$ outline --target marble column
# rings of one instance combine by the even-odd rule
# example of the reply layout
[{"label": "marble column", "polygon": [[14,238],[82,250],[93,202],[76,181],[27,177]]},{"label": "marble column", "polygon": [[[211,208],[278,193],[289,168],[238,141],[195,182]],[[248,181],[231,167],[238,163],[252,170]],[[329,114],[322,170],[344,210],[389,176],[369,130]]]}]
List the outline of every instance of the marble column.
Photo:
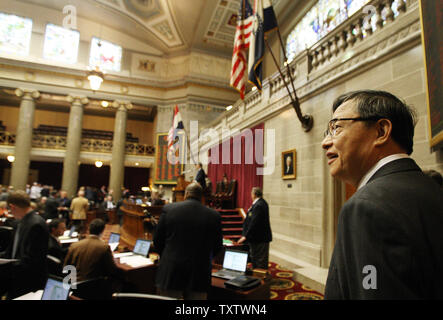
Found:
[{"label": "marble column", "polygon": [[132,109],[132,104],[128,102],[118,101],[114,101],[113,107],[117,109],[115,119],[115,123],[113,137],[112,158],[110,168],[110,177],[108,189],[112,189],[113,193],[114,201],[118,201],[121,197],[124,180],[124,165],[126,150],[126,134],[127,114],[127,110]]},{"label": "marble column", "polygon": [[77,192],[79,168],[79,162],[81,147],[83,112],[84,105],[88,104],[88,99],[83,96],[74,96],[68,95],[67,100],[71,103],[71,107],[69,119],[69,125],[67,134],[66,149],[66,153],[63,164],[62,190],[66,191],[69,197],[75,196]]},{"label": "marble column", "polygon": [[35,112],[35,100],[40,97],[40,93],[35,90],[16,89],[15,93],[17,96],[22,98],[20,106],[19,116],[19,120],[16,132],[16,138],[14,152],[15,160],[12,165],[11,177],[10,184],[17,190],[25,190],[29,172],[31,148],[32,148],[32,140],[34,116]]}]

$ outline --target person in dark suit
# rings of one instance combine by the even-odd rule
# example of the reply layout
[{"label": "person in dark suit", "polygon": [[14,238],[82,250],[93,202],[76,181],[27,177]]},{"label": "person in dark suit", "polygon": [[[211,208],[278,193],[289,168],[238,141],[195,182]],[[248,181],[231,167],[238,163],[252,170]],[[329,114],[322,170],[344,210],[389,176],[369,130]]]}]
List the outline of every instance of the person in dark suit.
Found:
[{"label": "person in dark suit", "polygon": [[50,237],[49,235],[48,250],[48,254],[60,260],[62,264],[67,254],[68,248],[63,248],[60,243],[58,237],[63,235],[66,228],[65,223],[63,219],[53,219],[48,226]]},{"label": "person in dark suit", "polygon": [[44,209],[44,213],[43,217],[47,220],[50,219],[54,219],[58,218],[59,212],[58,210],[59,204],[58,200],[55,197],[57,193],[57,191],[51,191],[50,197],[48,198],[47,198]]},{"label": "person in dark suit", "polygon": [[160,255],[160,260],[156,278],[156,284],[159,294],[176,298],[193,299],[206,299],[211,282],[211,260],[222,247],[222,240],[221,217],[216,211],[201,204],[202,190],[200,185],[194,182],[188,185],[185,191],[185,198],[183,202],[172,203],[164,206],[154,236],[154,246]]},{"label": "person in dark suit", "polygon": [[199,183],[203,190],[207,189],[206,188],[206,175],[202,167],[202,165],[203,164],[199,163],[195,165],[195,167],[197,171],[196,176],[194,180],[195,182]]},{"label": "person in dark suit", "polygon": [[283,174],[288,175],[292,175],[294,172],[292,155],[291,154],[287,154],[285,160],[286,158],[285,173]]},{"label": "person in dark suit", "polygon": [[14,231],[13,240],[11,244],[6,251],[0,254],[0,258],[17,259],[18,261],[3,265],[0,271],[1,277],[0,281],[3,291],[7,290],[7,295],[8,299],[12,299],[27,293],[43,289],[47,278],[47,268],[46,257],[48,249],[48,241],[49,235],[47,226],[44,219],[32,210],[29,196],[23,191],[11,192],[8,198],[7,203],[13,215],[18,222]]},{"label": "person in dark suit", "polygon": [[71,200],[67,197],[67,192],[63,190],[61,190],[60,193],[59,205],[58,209],[59,213],[64,220],[66,221],[66,225],[68,226],[70,225],[69,212],[71,204]]},{"label": "person in dark suit", "polygon": [[394,95],[381,91],[363,90],[342,95],[333,103],[333,118],[329,123],[322,146],[325,151],[331,175],[358,188],[357,192],[346,202],[340,212],[335,246],[330,265],[325,291],[325,299],[443,299],[443,204],[443,199],[440,188],[429,179],[409,156],[413,151],[414,117],[413,111]]},{"label": "person in dark suit", "polygon": [[249,253],[253,268],[268,269],[269,251],[269,244],[272,240],[272,233],[270,225],[269,210],[267,202],[262,198],[263,194],[261,189],[257,187],[253,187],[251,193],[253,204],[249,209],[245,220],[243,226],[242,236],[237,243],[238,244],[247,243],[249,247]]}]

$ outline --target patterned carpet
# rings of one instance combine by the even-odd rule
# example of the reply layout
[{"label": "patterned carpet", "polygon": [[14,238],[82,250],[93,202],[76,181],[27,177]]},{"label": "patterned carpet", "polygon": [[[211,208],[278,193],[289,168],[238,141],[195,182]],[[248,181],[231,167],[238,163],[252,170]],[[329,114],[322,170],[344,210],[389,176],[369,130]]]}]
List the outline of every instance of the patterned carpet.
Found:
[{"label": "patterned carpet", "polygon": [[271,286],[271,300],[323,300],[323,296],[322,294],[311,289],[298,282],[294,281],[293,276],[294,276],[293,272],[282,267],[270,261],[268,269],[272,275]]}]

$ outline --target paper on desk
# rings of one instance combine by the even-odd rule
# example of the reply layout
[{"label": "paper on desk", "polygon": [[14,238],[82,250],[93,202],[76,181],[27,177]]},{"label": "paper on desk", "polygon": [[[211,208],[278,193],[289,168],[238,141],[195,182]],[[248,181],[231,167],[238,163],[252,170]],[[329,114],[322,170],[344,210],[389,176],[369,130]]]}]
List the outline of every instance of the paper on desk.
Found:
[{"label": "paper on desk", "polygon": [[133,254],[133,252],[125,252],[121,253],[114,253],[114,258],[120,258],[128,256],[132,256]]},{"label": "paper on desk", "polygon": [[120,244],[117,242],[115,243],[109,243],[109,245],[112,253],[118,246]]},{"label": "paper on desk", "polygon": [[64,239],[60,240],[61,245],[62,244],[71,243],[77,242],[80,240],[77,238],[71,238],[69,239]]},{"label": "paper on desk", "polygon": [[12,300],[41,300],[43,294],[43,290],[39,290],[35,292],[31,292],[21,296],[14,299]]},{"label": "paper on desk", "polygon": [[19,261],[18,259],[0,259],[0,265],[6,264]]},{"label": "paper on desk", "polygon": [[124,257],[120,258],[120,263],[129,265],[132,267],[139,267],[143,266],[152,265],[153,263],[153,261],[148,258],[147,258],[140,256],[132,256],[128,257]]}]

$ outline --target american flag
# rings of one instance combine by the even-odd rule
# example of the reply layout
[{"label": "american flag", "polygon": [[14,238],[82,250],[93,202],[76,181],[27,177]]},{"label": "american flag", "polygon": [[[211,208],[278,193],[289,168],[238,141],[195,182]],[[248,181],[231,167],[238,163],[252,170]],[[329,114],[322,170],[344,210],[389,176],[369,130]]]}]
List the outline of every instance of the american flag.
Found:
[{"label": "american flag", "polygon": [[251,39],[251,35],[253,28],[253,12],[248,0],[242,0],[242,5],[240,11],[237,17],[237,24],[234,42],[234,45],[232,61],[232,68],[231,72],[230,85],[240,92],[241,99],[244,99],[245,87],[245,71],[247,68],[247,63],[246,59],[247,51],[249,47]]}]

